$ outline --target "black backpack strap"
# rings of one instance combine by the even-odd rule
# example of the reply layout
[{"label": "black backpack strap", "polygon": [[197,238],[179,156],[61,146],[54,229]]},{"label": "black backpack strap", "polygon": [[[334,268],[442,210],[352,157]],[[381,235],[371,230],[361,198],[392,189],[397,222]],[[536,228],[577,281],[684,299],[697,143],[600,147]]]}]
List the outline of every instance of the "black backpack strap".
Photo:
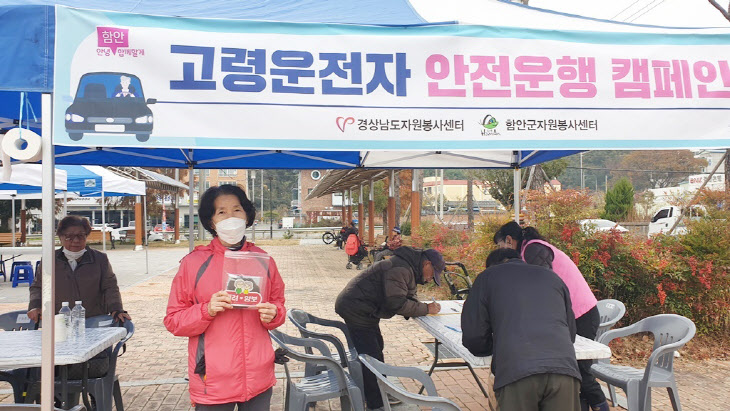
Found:
[{"label": "black backpack strap", "polygon": [[[213,255],[211,255],[201,266],[198,271],[196,275],[196,278],[193,292],[197,287],[197,285],[210,263],[213,257]],[[197,298],[196,296],[195,301],[197,303],[198,303]]]},{"label": "black backpack strap", "polygon": [[[194,372],[200,376],[201,380],[204,380],[206,372],[206,368],[204,350],[205,332],[198,336],[198,344],[196,352],[196,366]],[[197,273],[194,288],[194,292],[199,282],[210,263],[214,255],[212,255],[202,264]],[[198,303],[197,297],[195,297],[195,302]]]}]

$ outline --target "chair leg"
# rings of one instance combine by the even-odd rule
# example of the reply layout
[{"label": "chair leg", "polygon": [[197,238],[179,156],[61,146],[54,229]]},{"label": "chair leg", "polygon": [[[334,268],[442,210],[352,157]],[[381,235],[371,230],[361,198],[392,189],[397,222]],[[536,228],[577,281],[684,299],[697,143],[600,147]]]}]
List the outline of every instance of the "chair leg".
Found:
[{"label": "chair leg", "polygon": [[114,382],[113,391],[114,403],[116,406],[116,411],[124,411],[123,400],[120,385],[119,380],[115,380]]},{"label": "chair leg", "polygon": [[628,411],[642,411],[643,407],[640,407],[640,404],[643,405],[641,402],[638,384],[629,384],[624,392],[626,392]]},{"label": "chair leg", "polygon": [[615,387],[607,383],[609,392],[610,399],[612,403],[612,407],[616,407],[618,406],[617,401],[616,391]]},{"label": "chair leg", "polygon": [[300,393],[294,392],[294,390],[291,390],[291,395],[289,399],[288,410],[286,411],[305,411],[308,407],[306,401],[306,396]]},{"label": "chair leg", "polygon": [[353,411],[352,404],[352,403],[348,395],[344,395],[340,397],[341,409],[343,411]]},{"label": "chair leg", "polygon": [[681,406],[679,398],[678,390],[677,389],[676,384],[671,385],[673,386],[667,387],[667,390],[669,395],[673,410],[676,411],[681,411]]},{"label": "chair leg", "polygon": [[646,387],[643,400],[642,403],[642,410],[647,411],[651,411],[651,387]]}]

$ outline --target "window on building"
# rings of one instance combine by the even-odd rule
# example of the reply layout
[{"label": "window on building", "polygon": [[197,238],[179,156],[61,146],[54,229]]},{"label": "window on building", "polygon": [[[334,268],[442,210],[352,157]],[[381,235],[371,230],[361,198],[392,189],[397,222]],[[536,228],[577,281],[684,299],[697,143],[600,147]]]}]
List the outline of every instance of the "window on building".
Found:
[{"label": "window on building", "polygon": [[308,195],[309,195],[313,192],[313,188],[309,188],[308,191]]},{"label": "window on building", "polygon": [[220,169],[219,172],[219,177],[236,177],[237,175],[238,170],[236,169]]},{"label": "window on building", "polygon": [[314,180],[318,180],[321,178],[321,174],[320,171],[316,170],[313,170],[311,173],[311,178]]}]

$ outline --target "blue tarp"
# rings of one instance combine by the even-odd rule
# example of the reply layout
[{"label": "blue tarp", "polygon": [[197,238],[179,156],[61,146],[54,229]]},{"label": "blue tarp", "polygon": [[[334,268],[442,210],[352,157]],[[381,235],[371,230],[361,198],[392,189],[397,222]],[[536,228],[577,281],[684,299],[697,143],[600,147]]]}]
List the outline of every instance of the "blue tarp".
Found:
[{"label": "blue tarp", "polygon": [[15,0],[16,5],[0,6],[0,86],[0,90],[37,91],[51,92],[53,87],[53,71],[55,20],[54,4],[81,8],[180,17],[215,18],[298,22],[343,23],[375,25],[410,25],[427,23],[413,9],[407,0],[245,0],[209,0],[203,3],[196,1],[144,0],[104,0],[100,1],[78,0]]}]

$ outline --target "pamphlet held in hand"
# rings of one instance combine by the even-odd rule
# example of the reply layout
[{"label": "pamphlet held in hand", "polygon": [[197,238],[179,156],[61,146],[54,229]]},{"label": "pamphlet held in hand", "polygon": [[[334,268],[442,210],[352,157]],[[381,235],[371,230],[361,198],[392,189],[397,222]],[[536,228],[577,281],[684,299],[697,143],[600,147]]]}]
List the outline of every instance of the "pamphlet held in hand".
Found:
[{"label": "pamphlet held in hand", "polygon": [[223,270],[224,270],[224,290],[231,296],[232,304],[235,308],[254,308],[257,304],[268,301],[268,276],[269,272],[270,258],[267,254],[243,251],[225,251]]}]

